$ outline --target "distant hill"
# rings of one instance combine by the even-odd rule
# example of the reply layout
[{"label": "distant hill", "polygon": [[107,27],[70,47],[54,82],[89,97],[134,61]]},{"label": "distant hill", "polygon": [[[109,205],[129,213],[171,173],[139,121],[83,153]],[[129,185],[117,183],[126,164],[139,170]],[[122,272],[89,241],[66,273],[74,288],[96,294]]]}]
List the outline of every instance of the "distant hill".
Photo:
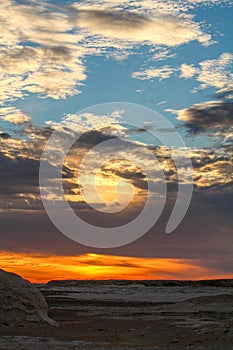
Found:
[{"label": "distant hill", "polygon": [[101,285],[99,286],[108,285],[116,285],[120,286],[137,285],[141,285],[151,287],[161,287],[165,286],[169,287],[184,286],[188,286],[199,287],[203,286],[224,287],[233,287],[233,279],[218,279],[214,280],[194,280],[196,281],[188,280],[53,280],[47,283],[48,286],[52,286],[71,287],[76,286]]}]

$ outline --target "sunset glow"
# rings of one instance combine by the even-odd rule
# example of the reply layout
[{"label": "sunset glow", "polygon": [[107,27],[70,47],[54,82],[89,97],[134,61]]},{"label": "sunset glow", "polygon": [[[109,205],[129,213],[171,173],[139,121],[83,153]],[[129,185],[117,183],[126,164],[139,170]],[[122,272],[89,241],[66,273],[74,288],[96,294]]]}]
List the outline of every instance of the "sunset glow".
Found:
[{"label": "sunset glow", "polygon": [[[0,266],[7,271],[16,273],[35,283],[45,283],[51,280],[62,279],[60,280],[69,279],[95,279],[99,280],[116,279],[147,280],[160,279],[160,280],[169,279],[199,279],[220,278],[214,272],[199,265],[196,260],[175,259],[141,258],[131,257],[92,254],[88,254],[77,256],[47,256],[32,254],[31,255],[14,253],[0,252]],[[225,276],[221,275],[221,278],[230,276]]]}]

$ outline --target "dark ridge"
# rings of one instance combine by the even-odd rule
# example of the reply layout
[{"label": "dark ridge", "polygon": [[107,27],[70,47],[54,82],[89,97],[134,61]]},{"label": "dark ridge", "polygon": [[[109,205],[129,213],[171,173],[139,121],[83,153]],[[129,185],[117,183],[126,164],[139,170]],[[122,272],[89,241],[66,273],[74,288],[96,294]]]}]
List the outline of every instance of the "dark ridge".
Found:
[{"label": "dark ridge", "polygon": [[47,286],[62,287],[73,287],[78,286],[76,287],[85,286],[106,286],[110,285],[123,286],[131,286],[140,285],[148,287],[161,287],[165,286],[169,287],[184,286],[201,287],[205,286],[222,287],[233,287],[233,279],[217,279],[215,280],[199,280],[195,281],[189,280],[53,280],[47,283]]}]

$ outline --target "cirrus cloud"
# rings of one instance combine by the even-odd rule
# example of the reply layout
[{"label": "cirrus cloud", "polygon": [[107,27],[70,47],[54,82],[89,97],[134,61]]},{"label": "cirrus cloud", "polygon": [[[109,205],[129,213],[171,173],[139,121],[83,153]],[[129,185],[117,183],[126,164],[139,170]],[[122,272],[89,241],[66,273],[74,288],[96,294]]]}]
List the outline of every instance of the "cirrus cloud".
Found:
[{"label": "cirrus cloud", "polygon": [[176,69],[166,65],[159,68],[151,68],[143,71],[135,72],[132,75],[133,78],[142,80],[146,80],[155,78],[159,78],[159,80],[162,80],[170,78],[174,73],[176,70]]}]

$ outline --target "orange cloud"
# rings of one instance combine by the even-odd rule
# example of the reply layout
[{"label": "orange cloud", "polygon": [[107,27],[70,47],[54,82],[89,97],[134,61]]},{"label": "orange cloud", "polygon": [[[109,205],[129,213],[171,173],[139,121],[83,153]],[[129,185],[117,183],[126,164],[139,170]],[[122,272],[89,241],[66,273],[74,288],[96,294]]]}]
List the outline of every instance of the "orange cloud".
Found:
[{"label": "orange cloud", "polygon": [[96,279],[100,280],[111,279],[142,279],[146,280],[159,279],[191,279],[214,278],[226,278],[230,276],[219,276],[211,270],[198,265],[198,261],[192,260],[176,259],[154,258],[143,258],[94,254],[88,254],[77,256],[47,256],[32,254],[24,254],[8,252],[0,252],[0,266],[4,269],[19,274],[32,282],[43,283],[53,279]]}]

